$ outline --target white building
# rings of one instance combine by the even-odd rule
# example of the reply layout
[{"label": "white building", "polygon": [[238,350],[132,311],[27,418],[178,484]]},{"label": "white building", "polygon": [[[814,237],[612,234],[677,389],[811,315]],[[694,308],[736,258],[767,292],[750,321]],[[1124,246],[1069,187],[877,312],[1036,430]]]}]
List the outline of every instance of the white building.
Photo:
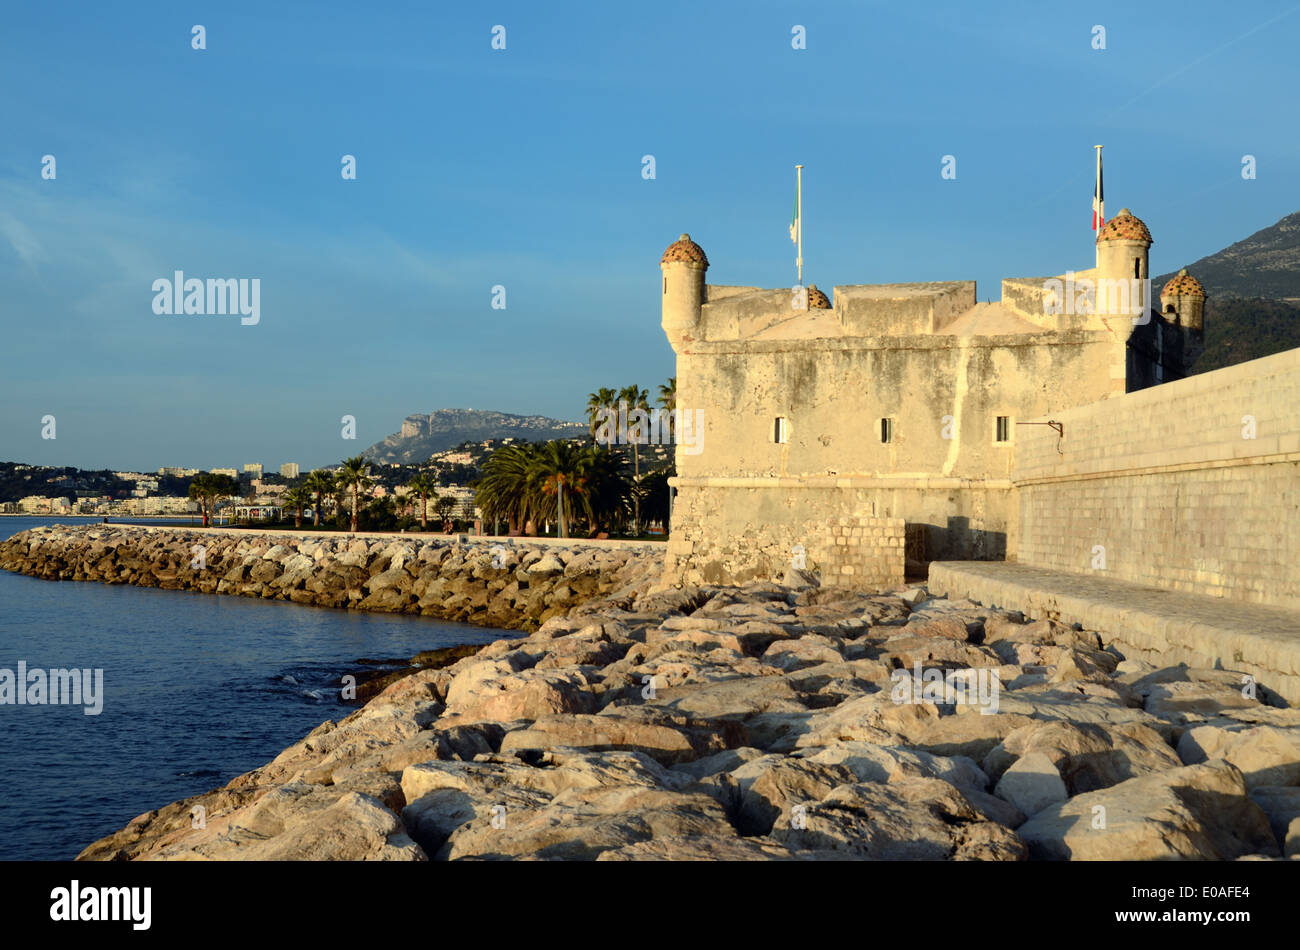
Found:
[{"label": "white building", "polygon": [[286,462],[280,466],[279,472],[282,477],[289,479],[295,479],[299,477],[300,469],[298,463],[290,462]]}]

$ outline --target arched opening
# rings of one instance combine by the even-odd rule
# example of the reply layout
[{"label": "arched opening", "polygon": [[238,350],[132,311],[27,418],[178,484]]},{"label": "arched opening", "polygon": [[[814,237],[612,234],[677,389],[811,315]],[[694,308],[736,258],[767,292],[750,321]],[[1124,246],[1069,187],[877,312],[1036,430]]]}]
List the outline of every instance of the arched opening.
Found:
[{"label": "arched opening", "polygon": [[1165,306],[1165,313],[1167,314],[1175,312],[1175,308],[1174,304],[1170,303]]}]

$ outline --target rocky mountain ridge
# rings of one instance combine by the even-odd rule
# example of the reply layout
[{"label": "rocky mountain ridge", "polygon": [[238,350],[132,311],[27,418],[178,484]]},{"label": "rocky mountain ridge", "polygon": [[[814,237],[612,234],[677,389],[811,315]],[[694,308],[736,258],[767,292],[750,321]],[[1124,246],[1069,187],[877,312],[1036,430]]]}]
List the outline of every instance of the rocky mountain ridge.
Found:
[{"label": "rocky mountain ridge", "polygon": [[416,413],[406,417],[399,430],[364,450],[366,458],[385,463],[416,464],[426,462],[431,454],[452,448],[466,441],[474,442],[512,437],[519,440],[540,441],[564,438],[581,438],[589,432],[585,423],[560,420],[538,415],[520,415],[496,411],[465,409],[440,409],[429,413]]}]

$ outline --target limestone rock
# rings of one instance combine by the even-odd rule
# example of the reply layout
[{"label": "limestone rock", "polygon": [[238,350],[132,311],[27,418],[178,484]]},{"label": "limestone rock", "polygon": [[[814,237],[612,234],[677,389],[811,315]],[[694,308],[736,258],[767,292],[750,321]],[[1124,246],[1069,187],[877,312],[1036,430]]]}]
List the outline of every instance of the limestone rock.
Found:
[{"label": "limestone rock", "polygon": [[1020,757],[1003,774],[994,790],[994,794],[1012,804],[1027,816],[1031,816],[1054,804],[1067,800],[1069,796],[1066,785],[1051,758],[1040,752],[1030,752]]},{"label": "limestone rock", "polygon": [[1035,722],[1014,731],[984,758],[983,767],[995,781],[1020,757],[1032,754],[1045,754],[1060,774],[1071,796],[1108,787],[1138,776],[1180,767],[1183,763],[1157,731],[1139,723],[1123,723],[1112,725],[1058,721]]},{"label": "limestone rock", "polygon": [[881,860],[1023,860],[1026,848],[1014,832],[995,822],[984,819],[955,787],[937,779],[908,778],[889,783],[858,783],[839,786],[800,813],[780,814],[770,836],[797,854],[801,851],[836,852],[858,859]]},{"label": "limestone rock", "polygon": [[1215,725],[1196,726],[1184,732],[1178,743],[1177,750],[1182,761],[1190,764],[1215,759],[1224,759],[1240,769],[1248,787],[1279,785],[1300,785],[1300,729],[1288,729],[1271,726],[1246,727],[1234,722],[1231,726]]},{"label": "limestone rock", "polygon": [[1264,812],[1247,797],[1244,777],[1233,765],[1223,761],[1194,765],[1138,777],[1103,790],[1083,794],[1039,812],[1017,829],[1033,858],[1055,860],[1147,860],[1174,859],[1231,860],[1250,854],[1278,855],[1278,850]]}]

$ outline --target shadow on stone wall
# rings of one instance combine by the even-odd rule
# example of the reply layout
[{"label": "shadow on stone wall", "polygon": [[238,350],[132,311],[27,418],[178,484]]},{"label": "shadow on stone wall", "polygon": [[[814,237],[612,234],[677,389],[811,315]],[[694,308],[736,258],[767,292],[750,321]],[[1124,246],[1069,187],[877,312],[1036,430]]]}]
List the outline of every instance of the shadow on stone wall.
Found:
[{"label": "shadow on stone wall", "polygon": [[955,516],[947,519],[946,525],[909,522],[906,526],[906,568],[908,576],[924,576],[929,561],[940,560],[1006,560],[1006,532],[971,527],[969,516]]}]

